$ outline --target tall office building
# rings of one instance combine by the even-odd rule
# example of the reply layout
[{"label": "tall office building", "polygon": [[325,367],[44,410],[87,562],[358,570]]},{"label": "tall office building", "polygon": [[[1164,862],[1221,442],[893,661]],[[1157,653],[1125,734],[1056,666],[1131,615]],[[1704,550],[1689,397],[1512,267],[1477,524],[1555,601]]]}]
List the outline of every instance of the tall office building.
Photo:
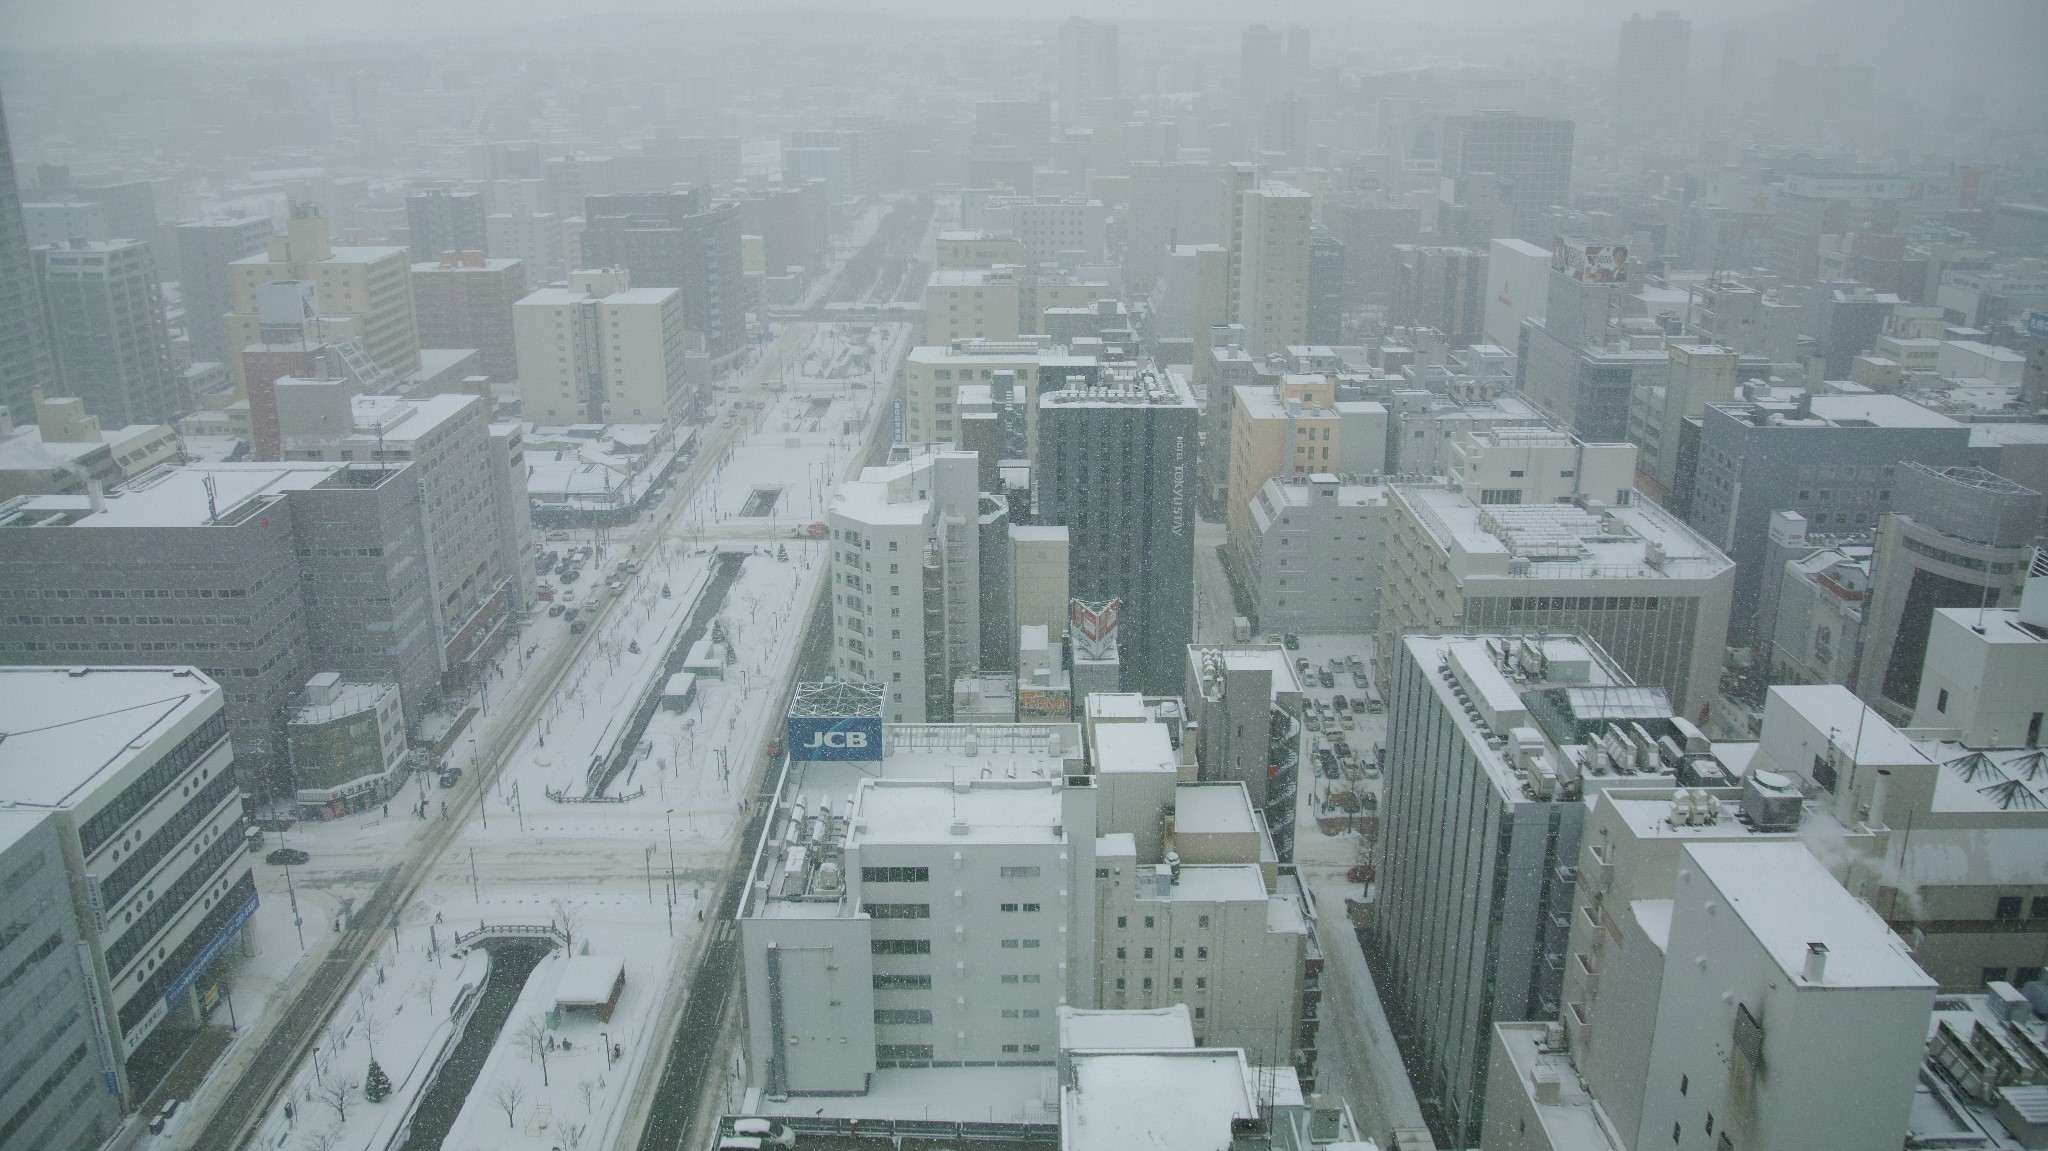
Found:
[{"label": "tall office building", "polygon": [[1751,623],[1758,609],[1772,512],[1798,511],[1812,531],[1831,534],[1874,530],[1881,514],[1892,509],[1903,460],[1943,467],[1965,463],[1970,428],[1895,395],[1816,395],[1799,403],[1707,404],[1702,413],[1697,452],[1683,453],[1675,490],[1688,499],[1686,520],[1737,563],[1729,640],[1738,643],[1767,640],[1751,635]]},{"label": "tall office building", "polygon": [[408,246],[415,262],[436,260],[442,252],[487,251],[486,202],[483,194],[435,188],[413,193],[407,197]]},{"label": "tall office building", "polygon": [[190,667],[0,667],[0,800],[0,876],[5,876],[5,970],[0,982],[0,1017],[8,1025],[6,1111],[0,1114],[0,1145],[43,1148],[99,1146],[117,1128],[122,1112],[142,1105],[202,1033],[234,965],[227,953],[258,905],[222,685]]},{"label": "tall office building", "polygon": [[[85,506],[73,496],[29,497],[0,509],[0,526],[11,542],[0,554],[0,586],[16,603],[76,601],[79,596],[120,605],[101,615],[32,608],[0,618],[0,659],[10,664],[71,665],[92,661],[161,666],[193,664],[229,687],[225,699],[245,789],[263,798],[290,791],[281,724],[314,670],[339,670],[352,681],[400,683],[407,708],[424,708],[439,697],[418,464],[215,463],[174,469],[160,479]],[[466,573],[444,572],[437,579],[460,582]]]},{"label": "tall office building", "polygon": [[1239,94],[1242,107],[1249,109],[1258,109],[1287,90],[1286,69],[1287,65],[1286,46],[1282,31],[1263,24],[1253,24],[1241,34],[1240,51]]},{"label": "tall office building", "polygon": [[1119,28],[1116,24],[1100,22],[1077,16],[1069,19],[1060,27],[1058,45],[1058,95],[1061,119],[1068,124],[1076,123],[1088,102],[1116,96],[1119,83]]},{"label": "tall office building", "polygon": [[1484,341],[1489,254],[1472,248],[1402,245],[1396,249],[1398,262],[1392,320],[1406,326],[1430,328],[1442,333],[1453,348]]},{"label": "tall office building", "polygon": [[493,381],[510,382],[518,378],[513,318],[515,304],[527,295],[529,285],[526,264],[516,259],[486,258],[479,250],[443,251],[438,258],[412,264],[412,280],[421,346],[438,349],[477,349],[484,369]]},{"label": "tall office building", "polygon": [[623,270],[609,269],[572,272],[568,286],[538,289],[513,306],[513,326],[520,373],[521,414],[527,422],[542,425],[620,422],[673,424],[687,409],[690,399],[686,354],[694,350],[682,292],[674,287],[633,287]]},{"label": "tall office building", "polygon": [[1447,484],[1402,484],[1391,487],[1380,630],[1382,650],[1393,650],[1405,630],[1464,627],[1515,632],[1569,630],[1591,636],[1638,683],[1657,686],[1689,717],[1703,713],[1716,697],[1736,571],[1728,557],[1677,517],[1632,491],[1637,453],[1631,444],[1588,444],[1548,428],[1500,428],[1465,434],[1453,443]]},{"label": "tall office building", "polygon": [[1633,134],[1671,130],[1681,126],[1686,108],[1691,22],[1673,10],[1662,10],[1652,17],[1634,14],[1621,25],[1611,110],[1615,126]]},{"label": "tall office building", "polygon": [[828,517],[833,545],[833,669],[838,679],[877,683],[886,691],[882,714],[892,722],[950,722],[954,678],[980,669],[980,545],[978,527],[978,453],[943,449],[864,469],[859,478],[841,484],[834,493]]},{"label": "tall office building", "polygon": [[1648,786],[1671,778],[1657,751],[1660,738],[1687,749],[1705,744],[1694,729],[1674,717],[1661,689],[1637,686],[1591,641],[1568,638],[1408,634],[1383,651],[1391,673],[1376,912],[1366,950],[1397,1041],[1440,1147],[1476,1144],[1488,1077],[1488,1051],[1494,1022],[1557,1018],[1586,793],[1618,785]]},{"label": "tall office building", "polygon": [[2042,494],[1978,467],[1934,467],[1910,460],[1899,463],[1891,509],[1878,518],[1869,595],[1864,604],[1864,645],[1854,688],[1867,704],[1894,723],[1907,724],[1918,699],[1934,612],[1943,608],[2010,608],[2017,603],[2033,551],[2031,547],[2042,504]]},{"label": "tall office building", "polygon": [[196,220],[176,225],[185,331],[194,362],[232,363],[241,349],[227,345],[222,319],[232,308],[231,263],[263,252],[273,227],[267,216]]},{"label": "tall office building", "polygon": [[688,328],[702,337],[704,350],[717,362],[736,353],[746,343],[745,298],[740,248],[739,205],[711,202],[707,189],[699,187],[688,192],[597,194],[585,199],[586,226],[582,237],[582,267],[627,268],[637,289],[678,288]]},{"label": "tall office building", "polygon": [[0,404],[9,407],[18,417],[32,410],[32,392],[55,383],[55,365],[51,354],[34,263],[30,252],[22,216],[20,196],[5,121],[4,108],[0,108]]},{"label": "tall office building", "polygon": [[1145,369],[1103,373],[1092,387],[1041,391],[1035,480],[1038,522],[1068,527],[1070,538],[1070,595],[1089,602],[1122,601],[1118,635],[1124,690],[1170,696],[1184,685],[1184,650],[1192,631],[1193,545],[1199,412],[1188,386],[1176,376]]},{"label": "tall office building", "polygon": [[493,214],[486,218],[486,252],[497,253],[497,258],[517,259],[527,267],[531,283],[537,286],[557,282],[569,270],[565,254],[566,240],[562,217],[550,212],[536,212],[522,205],[513,211]]},{"label": "tall office building", "polygon": [[1458,188],[1459,203],[1466,202],[1463,185],[1487,177],[1500,181],[1504,201],[1514,211],[1516,235],[1533,243],[1547,243],[1551,237],[1522,234],[1537,211],[1569,203],[1574,135],[1574,122],[1500,111],[1490,111],[1444,119],[1440,158],[1440,173]]},{"label": "tall office building", "polygon": [[187,412],[182,375],[172,365],[161,287],[149,245],[141,240],[76,241],[33,250],[57,367],[58,389],[83,400],[87,410],[109,428],[144,423],[172,423]]},{"label": "tall office building", "polygon": [[1234,270],[1240,193],[1254,186],[1254,172],[1250,166],[1207,163],[1140,163],[1131,164],[1130,205],[1126,226],[1125,281],[1135,291],[1150,291],[1173,247],[1195,244],[1218,244],[1233,249],[1232,262]]},{"label": "tall office building", "polygon": [[1328,229],[1318,225],[1312,229],[1308,269],[1306,342],[1311,345],[1333,346],[1343,343],[1343,320],[1345,289],[1345,247]]},{"label": "tall office building", "polygon": [[[331,241],[329,222],[315,203],[293,201],[285,235],[268,237],[266,251],[230,263],[231,309],[224,322],[225,339],[231,353],[264,342],[262,328],[268,323],[258,303],[264,285],[281,280],[302,281],[313,285],[316,315],[351,319],[364,352],[379,370],[403,375],[418,370],[420,362],[407,248],[396,246],[336,246]],[[247,387],[241,362],[231,355],[238,386]]]},{"label": "tall office building", "polygon": [[1236,320],[1246,328],[1247,349],[1256,359],[1308,341],[1311,217],[1313,198],[1309,193],[1278,181],[1267,181],[1241,194],[1241,237],[1237,252]]}]

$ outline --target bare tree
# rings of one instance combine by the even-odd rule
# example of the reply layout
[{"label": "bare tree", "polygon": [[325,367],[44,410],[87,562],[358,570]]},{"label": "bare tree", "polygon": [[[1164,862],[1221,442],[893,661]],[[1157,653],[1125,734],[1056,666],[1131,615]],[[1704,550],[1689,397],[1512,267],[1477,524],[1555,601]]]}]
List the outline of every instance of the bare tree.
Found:
[{"label": "bare tree", "polygon": [[591,1112],[594,1108],[593,1101],[596,1089],[596,1082],[587,1078],[578,1082],[577,1089],[586,1112]]},{"label": "bare tree", "polygon": [[303,1135],[298,1144],[305,1151],[333,1151],[339,1144],[342,1132],[341,1127],[338,1125],[325,1131],[309,1131]]},{"label": "bare tree", "polygon": [[414,986],[414,990],[423,1000],[428,1011],[432,1013],[434,1009],[433,1002],[438,978],[434,971],[430,968]]},{"label": "bare tree", "polygon": [[532,1016],[514,1034],[514,1041],[518,1048],[528,1054],[530,1062],[536,1058],[540,1061],[543,1072],[543,1085],[548,1086],[547,1056],[549,1037],[544,1019],[540,1016]]},{"label": "bare tree", "polygon": [[508,1129],[515,1126],[514,1118],[516,1110],[525,1100],[526,1096],[524,1085],[515,1080],[501,1080],[492,1088],[488,1100],[506,1113],[508,1121]]},{"label": "bare tree", "polygon": [[577,1151],[586,1128],[587,1124],[580,1123],[576,1124],[564,1124],[561,1129],[566,1148],[570,1151]]},{"label": "bare tree", "polygon": [[382,1018],[373,1010],[366,1006],[361,1015],[362,1032],[365,1038],[371,1060],[375,1060],[375,1043],[386,1028]]},{"label": "bare tree", "polygon": [[582,907],[557,898],[552,902],[556,920],[563,930],[569,950],[573,951],[577,931],[583,925]]},{"label": "bare tree", "polygon": [[347,1109],[354,1100],[354,1085],[348,1082],[345,1076],[340,1075],[337,1068],[337,1074],[333,1080],[322,1079],[315,1087],[313,1094],[317,1101],[324,1103],[334,1110],[337,1118],[337,1124],[345,1123]]}]

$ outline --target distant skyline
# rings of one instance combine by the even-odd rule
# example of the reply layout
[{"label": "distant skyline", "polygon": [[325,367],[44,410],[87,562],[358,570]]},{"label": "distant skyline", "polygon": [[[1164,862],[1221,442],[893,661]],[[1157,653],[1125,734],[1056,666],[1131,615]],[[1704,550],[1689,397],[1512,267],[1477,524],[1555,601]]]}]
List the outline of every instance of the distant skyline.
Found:
[{"label": "distant skyline", "polygon": [[103,45],[148,46],[433,34],[483,28],[506,31],[610,14],[698,17],[804,11],[887,17],[1052,21],[1079,14],[1102,20],[1327,24],[1431,24],[1470,29],[1557,22],[1606,27],[1634,13],[1674,8],[1703,25],[1749,20],[1816,25],[1839,19],[1847,35],[1879,18],[1936,18],[1957,28],[1981,29],[2010,16],[2012,32],[2048,48],[2041,7],[2026,0],[1983,0],[1930,4],[1899,0],[1825,0],[1788,4],[1778,0],[1555,0],[1345,0],[1042,0],[1025,5],[1008,0],[601,0],[581,0],[571,12],[558,4],[516,0],[360,0],[346,4],[309,0],[77,0],[0,0],[0,45],[13,50]]}]

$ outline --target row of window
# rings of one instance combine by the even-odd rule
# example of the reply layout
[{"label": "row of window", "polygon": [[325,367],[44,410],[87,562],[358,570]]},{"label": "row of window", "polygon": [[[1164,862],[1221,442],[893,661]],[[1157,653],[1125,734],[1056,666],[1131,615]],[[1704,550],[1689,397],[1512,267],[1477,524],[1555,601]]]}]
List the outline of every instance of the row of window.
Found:
[{"label": "row of window", "polygon": [[[1196,946],[1196,960],[1208,960],[1208,948],[1204,946]],[[1142,947],[1142,958],[1149,961],[1155,957],[1155,948],[1150,946]],[[1185,959],[1185,946],[1174,946],[1172,958],[1176,960]],[[1123,960],[1128,958],[1126,947],[1117,947],[1116,952],[1116,959]]]}]

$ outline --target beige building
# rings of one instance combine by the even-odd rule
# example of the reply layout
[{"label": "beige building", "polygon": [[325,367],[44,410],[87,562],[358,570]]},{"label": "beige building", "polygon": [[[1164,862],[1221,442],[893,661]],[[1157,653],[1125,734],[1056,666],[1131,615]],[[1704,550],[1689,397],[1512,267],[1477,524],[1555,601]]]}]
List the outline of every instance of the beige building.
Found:
[{"label": "beige building", "polygon": [[1500,428],[1463,437],[1454,447],[1446,484],[1398,484],[1391,487],[1378,650],[1394,651],[1404,631],[1469,628],[1512,633],[1577,629],[1593,637],[1638,684],[1662,687],[1682,714],[1693,719],[1716,697],[1729,616],[1735,566],[1719,549],[1668,512],[1632,491],[1636,449],[1630,444],[1586,444],[1551,429]]},{"label": "beige building", "polygon": [[1247,350],[1256,358],[1307,342],[1309,241],[1313,195],[1285,183],[1267,181],[1241,194],[1241,241],[1237,255],[1237,320],[1246,330]]},{"label": "beige building", "polygon": [[[293,202],[284,235],[269,237],[266,253],[233,261],[229,266],[229,298],[231,310],[224,320],[225,339],[232,354],[261,341],[258,289],[273,281],[292,280],[313,284],[318,315],[353,319],[365,350],[379,368],[401,376],[419,369],[420,363],[408,248],[393,246],[335,246],[331,241],[329,223],[313,203]],[[238,392],[247,392],[240,355],[230,354]]]},{"label": "beige building", "polygon": [[1012,623],[1014,627],[1042,626],[1050,637],[1063,636],[1067,630],[1069,611],[1069,548],[1068,529],[1062,526],[1012,524],[1008,529],[1011,552],[1010,559],[1013,601]]},{"label": "beige building", "polygon": [[1227,500],[1228,537],[1233,559],[1241,571],[1248,570],[1252,534],[1250,505],[1267,480],[1336,471],[1340,457],[1340,418],[1335,406],[1335,384],[1326,377],[1289,374],[1277,386],[1241,385],[1234,387]]},{"label": "beige building", "polygon": [[528,270],[530,279],[537,284],[551,283],[566,272],[564,231],[561,218],[552,212],[534,212],[523,206],[511,212],[493,214],[486,217],[486,249],[494,259],[513,259],[521,261]]},{"label": "beige building", "polygon": [[1650,476],[1667,492],[1676,481],[1681,431],[1687,419],[1699,417],[1707,403],[1726,403],[1736,398],[1738,358],[1736,351],[1713,345],[1673,344],[1667,349],[1671,367],[1663,383],[1634,388],[1629,403],[1628,437],[1640,450],[1639,467]]},{"label": "beige building", "polygon": [[520,371],[521,413],[528,422],[538,424],[631,422],[673,424],[687,409],[689,393],[686,357],[700,342],[688,330],[679,288],[633,288],[624,269],[574,271],[566,288],[543,288],[514,304],[514,337]]},{"label": "beige building", "polygon": [[[1068,355],[1065,349],[1041,338],[1002,341],[962,340],[947,345],[915,347],[907,354],[902,368],[906,401],[904,442],[930,445],[959,442],[960,387],[976,384],[1009,389],[1014,404],[1021,406],[1026,430],[1023,451],[1013,458],[1035,459],[1040,391],[1063,388],[1072,376],[1094,381],[1098,368],[1095,357]],[[991,397],[999,414],[1006,404],[999,394]]]},{"label": "beige building", "polygon": [[949,230],[939,232],[935,242],[935,267],[942,270],[987,269],[1002,265],[1023,265],[1027,254],[1023,243],[1013,235],[982,230]]},{"label": "beige building", "polygon": [[943,346],[963,337],[1005,342],[1016,339],[1021,330],[1019,324],[1020,311],[1018,269],[1007,265],[982,268],[939,268],[930,275],[924,294],[925,322],[923,345]]}]

